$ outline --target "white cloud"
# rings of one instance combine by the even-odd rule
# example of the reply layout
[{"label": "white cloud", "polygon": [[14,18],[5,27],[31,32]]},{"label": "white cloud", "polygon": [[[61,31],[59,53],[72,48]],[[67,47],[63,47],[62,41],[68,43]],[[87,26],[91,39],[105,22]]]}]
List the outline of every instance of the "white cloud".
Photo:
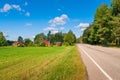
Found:
[{"label": "white cloud", "polygon": [[3,8],[0,9],[0,12],[7,12],[12,9],[11,5],[7,4],[5,4]]},{"label": "white cloud", "polygon": [[12,5],[12,8],[17,9],[15,10],[21,11],[22,10],[20,6],[18,5]]},{"label": "white cloud", "polygon": [[53,19],[49,20],[50,26],[54,27],[58,25],[62,25],[66,24],[66,20],[68,20],[68,16],[65,14],[61,15],[60,17],[56,17]]},{"label": "white cloud", "polygon": [[[25,14],[25,15],[29,17],[30,15],[31,14],[20,7],[22,6],[14,4],[10,4],[6,3],[7,4],[4,4],[3,8],[0,8],[0,12],[4,13],[2,12],[7,13],[9,11],[14,9],[15,10],[19,11],[21,14],[21,12]],[[26,1],[25,3],[26,7],[28,4]]]},{"label": "white cloud", "polygon": [[5,31],[4,33],[3,31],[3,35],[6,37],[9,37],[8,32],[9,34],[9,31]]},{"label": "white cloud", "polygon": [[79,31],[83,32],[86,28],[83,28]]},{"label": "white cloud", "polygon": [[62,11],[60,8],[56,10],[61,11]]},{"label": "white cloud", "polygon": [[24,5],[27,6],[28,4],[28,2],[25,2]]},{"label": "white cloud", "polygon": [[0,9],[0,12],[7,12],[13,9],[20,11],[22,11],[21,7],[19,6],[21,5],[17,5],[15,4],[11,5],[7,3],[6,3],[3,8]]},{"label": "white cloud", "polygon": [[28,27],[33,25],[30,23],[26,23],[25,26],[29,26]]},{"label": "white cloud", "polygon": [[88,23],[81,23],[78,25],[74,27],[77,28],[84,28],[89,27],[90,24]]},{"label": "white cloud", "polygon": [[28,13],[27,11],[25,15],[29,17],[30,15],[29,11]]},{"label": "white cloud", "polygon": [[48,27],[43,29],[45,30],[43,31],[51,31],[52,34],[58,33],[59,31],[57,28],[53,27]]},{"label": "white cloud", "polygon": [[5,4],[3,8],[3,11],[6,12],[10,10],[11,9],[13,8],[8,4]]},{"label": "white cloud", "polygon": [[53,32],[52,30],[52,34],[58,33],[59,31],[58,30],[54,30]]},{"label": "white cloud", "polygon": [[32,36],[32,38],[35,38],[35,36]]},{"label": "white cloud", "polygon": [[[48,25],[50,26],[43,29],[45,31],[51,31],[52,33],[53,34],[58,33],[60,31],[64,30],[64,27],[61,27],[59,26],[66,24],[66,20],[68,20],[69,19],[67,15],[66,14],[62,14],[60,17],[56,17],[53,19],[49,20],[50,25]],[[57,28],[58,25],[59,27],[61,28]]]},{"label": "white cloud", "polygon": [[61,26],[60,30],[64,30],[66,28],[62,27]]},{"label": "white cloud", "polygon": [[53,27],[52,27],[48,27],[43,29],[46,31],[53,31],[57,29]]}]

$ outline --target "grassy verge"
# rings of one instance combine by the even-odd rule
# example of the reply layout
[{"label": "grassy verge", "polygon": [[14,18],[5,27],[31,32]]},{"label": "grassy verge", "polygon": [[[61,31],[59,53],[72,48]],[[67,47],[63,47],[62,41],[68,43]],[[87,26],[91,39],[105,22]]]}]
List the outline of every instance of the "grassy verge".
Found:
[{"label": "grassy verge", "polygon": [[81,61],[79,53],[77,49],[78,48],[74,46],[72,47],[32,47],[24,48],[10,47],[6,47],[0,48],[0,79],[3,80],[85,80],[86,78],[86,73],[85,68]]},{"label": "grassy verge", "polygon": [[54,64],[51,64],[53,65],[49,67],[48,73],[45,78],[44,76],[43,79],[44,80],[86,80],[86,74],[84,65],[82,63],[82,59],[81,61],[79,53],[76,47],[71,47],[69,50],[62,55],[61,56],[59,59],[54,62]]}]

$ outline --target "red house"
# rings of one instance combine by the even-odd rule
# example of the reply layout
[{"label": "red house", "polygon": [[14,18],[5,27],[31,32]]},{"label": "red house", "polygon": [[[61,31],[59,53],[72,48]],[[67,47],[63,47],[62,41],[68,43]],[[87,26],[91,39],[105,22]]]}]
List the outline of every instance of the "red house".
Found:
[{"label": "red house", "polygon": [[48,41],[44,41],[45,45],[46,46],[50,46],[50,42]]},{"label": "red house", "polygon": [[56,46],[61,46],[63,44],[60,42],[56,42],[56,44],[55,42]]},{"label": "red house", "polygon": [[17,47],[24,47],[26,45],[23,43],[19,42],[15,42],[11,45]]}]

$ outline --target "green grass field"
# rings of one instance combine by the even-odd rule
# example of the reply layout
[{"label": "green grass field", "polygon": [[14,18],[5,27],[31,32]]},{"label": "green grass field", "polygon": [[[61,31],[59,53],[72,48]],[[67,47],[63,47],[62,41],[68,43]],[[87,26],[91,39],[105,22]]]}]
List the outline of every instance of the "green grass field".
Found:
[{"label": "green grass field", "polygon": [[65,46],[61,47],[23,47],[0,47],[0,80],[86,80],[86,73],[85,68],[80,58],[80,56],[76,46],[68,47],[64,47]]}]

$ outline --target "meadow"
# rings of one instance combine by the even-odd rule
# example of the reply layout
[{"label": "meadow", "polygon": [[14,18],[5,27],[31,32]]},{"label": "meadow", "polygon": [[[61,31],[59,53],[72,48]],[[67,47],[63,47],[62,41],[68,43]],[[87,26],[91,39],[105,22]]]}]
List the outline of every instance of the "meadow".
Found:
[{"label": "meadow", "polygon": [[0,80],[86,80],[86,72],[84,64],[83,64],[76,46],[71,46],[67,47],[64,46],[60,47],[0,47]]}]

